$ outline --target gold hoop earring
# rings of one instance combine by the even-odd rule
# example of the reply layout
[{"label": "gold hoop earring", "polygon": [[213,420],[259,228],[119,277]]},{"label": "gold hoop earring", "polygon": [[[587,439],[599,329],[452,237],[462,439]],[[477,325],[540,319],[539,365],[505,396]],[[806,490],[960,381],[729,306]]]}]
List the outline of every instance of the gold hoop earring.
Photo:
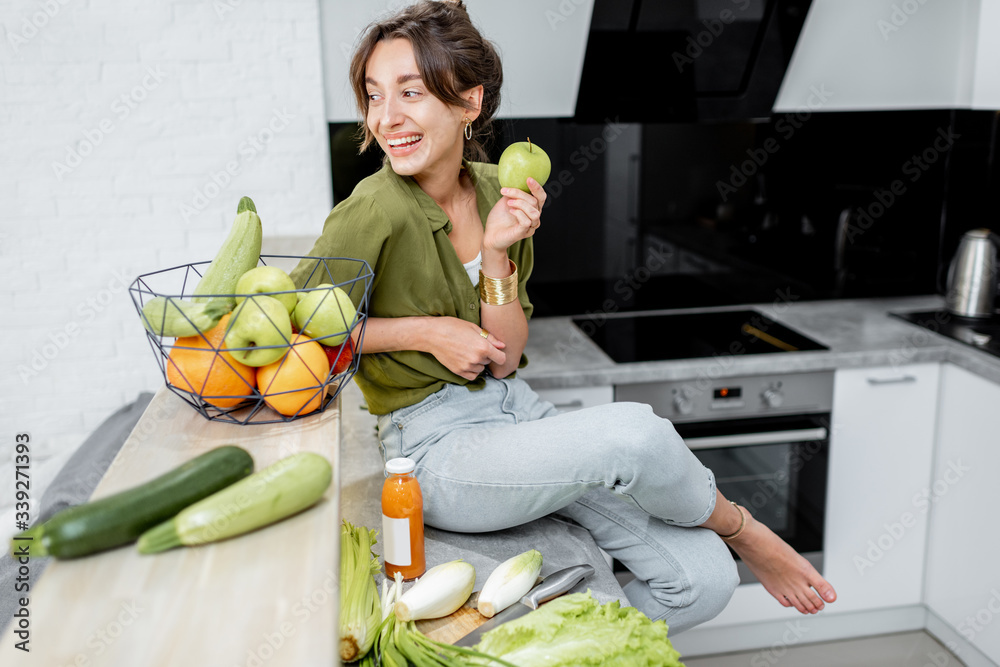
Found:
[{"label": "gold hoop earring", "polygon": [[464,136],[466,140],[471,140],[473,136],[472,125],[472,120],[466,118],[466,124],[464,130]]}]

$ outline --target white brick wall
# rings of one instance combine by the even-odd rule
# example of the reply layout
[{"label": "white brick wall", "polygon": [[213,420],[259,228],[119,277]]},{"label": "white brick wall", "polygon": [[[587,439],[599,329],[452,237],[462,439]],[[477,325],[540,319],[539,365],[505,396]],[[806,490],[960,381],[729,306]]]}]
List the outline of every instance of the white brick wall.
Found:
[{"label": "white brick wall", "polygon": [[163,381],[126,288],[138,274],[211,258],[230,228],[240,196],[251,195],[261,216],[266,237],[315,237],[331,205],[317,0],[202,0],[131,3],[121,0],[0,0],[0,307],[5,365],[0,393],[0,511],[13,497],[13,435],[26,430],[33,437],[33,474],[41,483],[106,416],[144,390],[155,390]]}]

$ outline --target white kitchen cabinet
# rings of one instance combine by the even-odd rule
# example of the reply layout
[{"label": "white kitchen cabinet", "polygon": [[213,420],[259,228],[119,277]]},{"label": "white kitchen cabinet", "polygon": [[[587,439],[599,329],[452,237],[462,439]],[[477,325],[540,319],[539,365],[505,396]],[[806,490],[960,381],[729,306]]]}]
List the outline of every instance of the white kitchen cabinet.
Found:
[{"label": "white kitchen cabinet", "polygon": [[997,490],[1000,471],[1000,386],[950,364],[945,364],[942,371],[937,430],[937,443],[931,479],[922,502],[929,506],[930,526],[925,583],[925,601],[930,610],[994,662],[1000,664],[1000,570],[997,566],[997,557],[1000,552],[1000,531],[995,517],[1000,516]]},{"label": "white kitchen cabinet", "polygon": [[[726,608],[714,619],[683,635],[683,649],[696,653],[764,646],[779,641],[786,626],[768,627],[762,622],[779,621],[801,624],[810,629],[810,641],[820,640],[822,631],[812,625],[842,613],[890,609],[889,613],[873,617],[861,627],[849,623],[822,637],[829,639],[897,630],[912,622],[912,611],[921,604],[928,513],[915,503],[915,497],[929,485],[933,450],[939,363],[890,367],[838,370],[835,374],[825,526],[823,574],[838,591],[838,600],[817,617],[803,618],[797,611],[780,606],[759,583],[740,585]],[[733,633],[741,626],[760,629],[742,635]],[[889,608],[901,608],[898,614]]]},{"label": "white kitchen cabinet", "polygon": [[536,393],[542,398],[551,402],[562,411],[572,411],[594,406],[613,402],[614,398],[613,388],[609,385],[605,386],[535,389]]},{"label": "white kitchen cabinet", "polygon": [[824,549],[824,575],[838,590],[838,601],[829,607],[832,613],[921,604],[929,509],[922,499],[931,482],[931,478],[940,365],[935,363],[904,366],[838,370],[835,377]]},{"label": "white kitchen cabinet", "polygon": [[1000,18],[1000,0],[951,0],[942,3],[923,0],[813,0],[774,105],[775,112],[955,108],[996,109],[1000,95],[1000,80],[996,75],[1000,52],[995,36]]}]

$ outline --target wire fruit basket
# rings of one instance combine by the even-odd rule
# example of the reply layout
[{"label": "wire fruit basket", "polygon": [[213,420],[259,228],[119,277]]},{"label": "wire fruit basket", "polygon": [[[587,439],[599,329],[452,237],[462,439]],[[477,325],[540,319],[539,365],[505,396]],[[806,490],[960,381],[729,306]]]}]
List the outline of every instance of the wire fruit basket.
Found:
[{"label": "wire fruit basket", "polygon": [[[208,420],[244,425],[287,422],[323,412],[337,397],[358,370],[360,355],[355,353],[353,337],[362,345],[374,273],[365,261],[351,258],[278,255],[262,255],[258,264],[312,261],[312,268],[306,283],[318,286],[303,289],[235,295],[199,295],[201,302],[236,298],[236,304],[210,328],[188,314],[187,308],[193,301],[195,288],[211,261],[187,264],[138,276],[128,289],[167,387]],[[181,328],[191,330],[191,335],[169,336],[158,334],[166,328],[150,314],[155,299],[166,319],[168,312],[180,319]],[[268,308],[272,298],[288,305],[280,313]],[[252,323],[261,340],[244,335]],[[333,275],[353,277],[337,282]]]}]

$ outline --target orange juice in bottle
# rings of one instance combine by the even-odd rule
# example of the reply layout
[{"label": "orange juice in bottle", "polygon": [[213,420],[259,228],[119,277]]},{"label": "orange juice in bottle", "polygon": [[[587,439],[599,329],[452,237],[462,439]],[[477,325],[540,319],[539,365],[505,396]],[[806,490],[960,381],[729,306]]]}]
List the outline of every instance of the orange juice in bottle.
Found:
[{"label": "orange juice in bottle", "polygon": [[421,490],[414,474],[415,463],[409,458],[393,458],[385,464],[386,477],[381,496],[383,554],[386,576],[392,579],[397,571],[401,573],[404,580],[411,580],[422,575],[425,569],[423,507]]}]

